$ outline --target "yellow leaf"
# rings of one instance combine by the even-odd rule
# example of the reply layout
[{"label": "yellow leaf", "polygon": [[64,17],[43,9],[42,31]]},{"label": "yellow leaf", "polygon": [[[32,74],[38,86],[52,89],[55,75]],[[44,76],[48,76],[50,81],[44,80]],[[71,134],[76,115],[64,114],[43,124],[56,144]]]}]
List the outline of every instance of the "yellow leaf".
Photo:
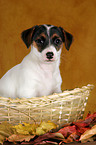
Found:
[{"label": "yellow leaf", "polygon": [[38,126],[38,124],[34,124],[22,123],[24,124],[26,129],[28,130],[29,134],[35,134],[36,130],[36,129]]},{"label": "yellow leaf", "polygon": [[42,135],[46,133],[43,129],[42,127],[37,127],[36,129],[36,133],[34,134],[38,135]]},{"label": "yellow leaf", "polygon": [[15,130],[13,129],[11,124],[7,122],[2,122],[0,125],[0,131],[8,135],[8,136],[14,133]]},{"label": "yellow leaf", "polygon": [[41,128],[42,126],[43,131],[44,129],[46,133],[47,132],[51,130],[56,128],[57,126],[57,125],[51,122],[50,121],[46,122],[43,121],[40,125]]},{"label": "yellow leaf", "polygon": [[49,131],[56,128],[57,126],[57,125],[51,122],[50,121],[46,122],[43,121],[40,125],[36,124],[31,124],[25,123],[13,126],[14,129],[15,127],[17,134],[28,135],[41,135],[48,132]]},{"label": "yellow leaf", "polygon": [[26,135],[35,134],[36,130],[36,127],[37,129],[38,125],[34,124],[22,123],[24,124],[20,124],[12,127],[15,128],[17,133],[19,134]]},{"label": "yellow leaf", "polygon": [[6,137],[2,135],[0,135],[0,144],[4,144],[3,143]]},{"label": "yellow leaf", "polygon": [[12,125],[7,122],[2,122],[0,125],[0,143],[2,144],[6,138],[7,137],[8,137],[14,133],[15,131],[12,127]]},{"label": "yellow leaf", "polygon": [[47,122],[43,121],[39,126],[39,127],[36,128],[36,135],[42,135],[53,129],[54,129],[58,126],[57,125],[49,121]]},{"label": "yellow leaf", "polygon": [[53,136],[57,136],[56,137],[64,139],[64,136],[60,133],[57,132],[53,134],[55,135]]},{"label": "yellow leaf", "polygon": [[29,132],[27,128],[21,124],[15,126],[12,128],[15,128],[17,133],[19,134],[28,135],[29,135]]}]

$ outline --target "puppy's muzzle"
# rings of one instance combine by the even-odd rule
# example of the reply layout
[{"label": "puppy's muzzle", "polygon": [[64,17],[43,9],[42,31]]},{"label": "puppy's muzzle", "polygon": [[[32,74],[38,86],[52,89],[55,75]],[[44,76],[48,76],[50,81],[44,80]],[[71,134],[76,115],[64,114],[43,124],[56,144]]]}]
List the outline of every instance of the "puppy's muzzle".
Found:
[{"label": "puppy's muzzle", "polygon": [[53,60],[54,53],[52,52],[47,52],[46,55],[47,59],[51,60],[52,58]]}]

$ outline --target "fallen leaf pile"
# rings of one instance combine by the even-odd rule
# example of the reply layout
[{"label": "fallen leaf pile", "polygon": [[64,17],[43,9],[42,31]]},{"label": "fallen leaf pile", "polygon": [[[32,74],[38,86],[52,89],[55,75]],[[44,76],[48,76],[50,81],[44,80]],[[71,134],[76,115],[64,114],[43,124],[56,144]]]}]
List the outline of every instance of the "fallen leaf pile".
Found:
[{"label": "fallen leaf pile", "polygon": [[[7,141],[15,143],[24,144],[31,144],[35,145],[46,144],[61,145],[65,145],[63,144],[72,142],[76,141],[79,142],[96,141],[96,112],[93,114],[88,114],[85,120],[78,120],[78,121],[66,124],[63,125],[61,129],[60,128],[58,129],[56,124],[53,123],[49,121],[47,122],[42,122],[38,125],[39,124],[30,124],[26,123],[20,124],[13,126],[10,124],[6,122],[1,123],[0,126],[0,142],[2,145],[4,141]],[[55,129],[57,130],[54,130]]]},{"label": "fallen leaf pile", "polygon": [[39,136],[44,134],[57,127],[58,126],[50,121],[46,122],[42,121],[44,122],[42,122],[38,125],[39,124],[31,124],[25,123],[13,126],[7,122],[4,122],[0,124],[0,142],[2,145],[4,141],[8,140],[10,142],[21,142],[25,141],[29,142],[30,140],[36,136]]},{"label": "fallen leaf pile", "polygon": [[12,127],[15,129],[16,129],[17,134],[28,135],[41,135],[46,133],[51,130],[56,128],[58,126],[50,121],[46,122],[42,121],[44,122],[42,122],[38,125],[39,124],[31,124],[25,123],[14,126]]}]

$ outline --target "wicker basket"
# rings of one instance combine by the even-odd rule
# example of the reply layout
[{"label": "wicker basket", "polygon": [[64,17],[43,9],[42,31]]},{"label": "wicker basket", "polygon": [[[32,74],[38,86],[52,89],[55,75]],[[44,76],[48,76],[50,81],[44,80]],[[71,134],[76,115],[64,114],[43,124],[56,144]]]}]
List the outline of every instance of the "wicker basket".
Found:
[{"label": "wicker basket", "polygon": [[69,90],[63,92],[59,94],[55,94],[48,96],[38,97],[34,97],[30,99],[23,98],[19,99],[19,98],[14,99],[8,98],[0,97],[0,122],[4,121],[8,121],[13,124],[16,124],[24,122],[32,123],[34,120],[37,124],[38,123],[44,120],[44,121],[48,121],[49,120],[53,122],[58,124],[67,123],[72,121],[76,121],[78,119],[82,118],[90,92],[93,88],[93,85],[88,85],[81,88],[76,88],[72,90],[69,91]]}]

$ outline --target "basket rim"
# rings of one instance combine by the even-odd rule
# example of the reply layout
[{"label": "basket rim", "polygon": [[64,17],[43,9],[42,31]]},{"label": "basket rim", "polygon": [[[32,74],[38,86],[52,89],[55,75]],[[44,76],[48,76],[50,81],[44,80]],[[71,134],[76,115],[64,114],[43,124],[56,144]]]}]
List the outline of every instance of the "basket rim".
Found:
[{"label": "basket rim", "polygon": [[[56,93],[52,95],[39,97],[27,98],[12,98],[0,97],[0,106],[1,120],[8,120],[9,122],[13,122],[14,124],[18,122],[24,122],[24,120],[29,121],[40,122],[42,120],[51,120],[58,123],[59,124],[63,121],[67,119],[67,121],[70,121],[70,119],[74,119],[74,117],[78,117],[82,116],[83,113],[85,109],[88,98],[89,94],[90,96],[90,92],[94,87],[94,85],[90,85],[84,86],[81,88],[77,88],[70,90],[66,90],[61,93]],[[75,112],[76,116],[72,116]],[[70,109],[69,107],[70,105]],[[46,112],[47,110],[47,114]],[[80,113],[81,115],[79,115]],[[35,121],[34,120],[35,117]],[[51,119],[48,119],[49,118]]]}]

